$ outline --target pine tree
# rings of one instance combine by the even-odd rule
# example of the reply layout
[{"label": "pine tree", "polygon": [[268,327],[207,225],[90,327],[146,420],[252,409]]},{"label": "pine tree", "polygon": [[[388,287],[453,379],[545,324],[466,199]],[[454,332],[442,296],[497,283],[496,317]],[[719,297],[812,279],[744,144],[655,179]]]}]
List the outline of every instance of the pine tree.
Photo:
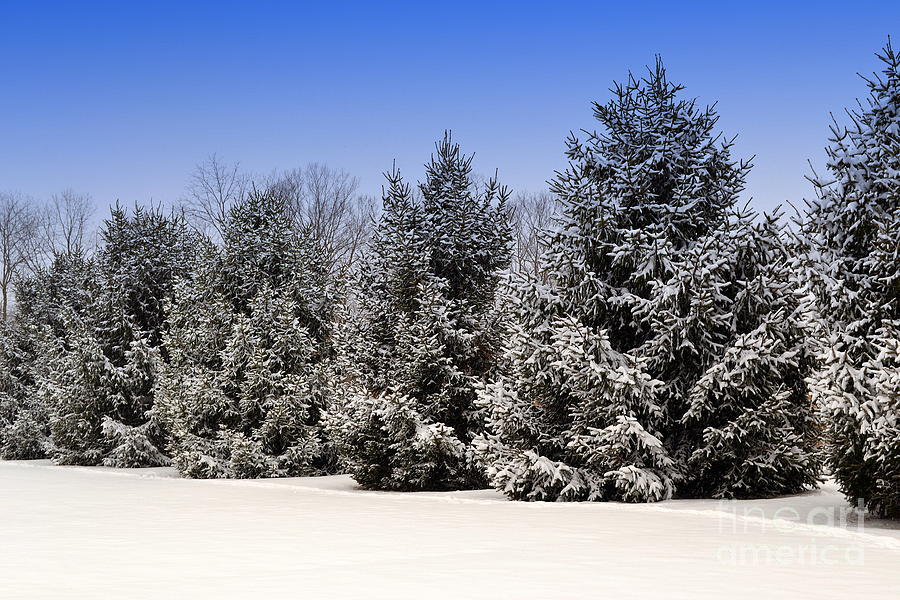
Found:
[{"label": "pine tree", "polygon": [[158,208],[135,207],[130,213],[117,205],[112,211],[102,233],[103,244],[101,248],[98,262],[105,285],[121,297],[124,312],[133,320],[136,327],[147,334],[150,343],[154,348],[159,345],[165,322],[164,304],[171,297],[175,284],[189,276],[193,267],[197,244],[197,236],[191,232],[184,217],[175,213],[167,215]]},{"label": "pine tree", "polygon": [[[511,497],[520,499],[657,501],[670,497],[687,474],[686,489],[709,495],[763,495],[790,490],[799,482],[808,483],[816,465],[806,444],[801,457],[778,464],[801,472],[778,474],[789,483],[783,486],[754,474],[751,462],[772,450],[789,453],[778,437],[786,430],[805,440],[809,426],[795,372],[803,373],[803,358],[791,356],[799,339],[794,311],[756,303],[749,288],[764,287],[764,298],[776,297],[788,271],[749,284],[734,277],[756,277],[769,257],[755,247],[765,240],[777,246],[778,232],[749,229],[748,218],[736,215],[735,206],[750,165],[731,158],[732,141],[716,135],[717,113],[680,97],[681,86],[670,83],[659,60],[646,78],[615,85],[612,101],[594,105],[594,113],[604,130],[588,134],[585,142],[571,136],[568,146],[569,167],[551,183],[560,204],[560,216],[542,261],[549,282],[513,280],[510,290],[514,315],[506,376],[486,387],[480,400],[488,415],[487,433],[477,443],[493,484]],[[770,391],[784,395],[784,403],[770,407],[766,431],[738,440],[729,437],[743,416],[754,414]],[[754,388],[746,396],[726,382],[745,368],[744,377],[754,376]],[[742,347],[754,343],[763,359],[744,366]],[[753,339],[752,332],[770,320],[770,333]],[[722,457],[711,450],[717,444],[729,452]],[[791,425],[780,426],[787,410]],[[713,483],[716,474],[729,479]]]},{"label": "pine tree", "polygon": [[[709,242],[688,253],[678,281],[666,281],[666,288],[683,292],[669,296],[661,313],[670,323],[685,301],[692,305],[688,313],[716,316],[699,322],[702,327],[720,333],[709,342],[717,344],[715,359],[687,393],[688,409],[680,421],[691,450],[679,490],[681,495],[709,497],[764,497],[798,493],[817,484],[822,462],[817,447],[820,430],[805,379],[812,371],[813,355],[808,343],[807,313],[804,290],[794,278],[796,248],[790,247],[779,214],[765,215],[758,222],[752,212],[739,212],[709,238]],[[701,290],[688,300],[682,294],[689,289]],[[654,321],[664,328],[657,315]]]},{"label": "pine tree", "polygon": [[52,356],[65,333],[61,315],[71,313],[83,316],[89,310],[94,287],[93,263],[79,250],[55,256],[49,265],[14,281],[17,311],[14,320],[4,326],[0,339],[0,440],[0,458],[13,459],[45,458],[50,450],[49,409],[38,393],[38,383],[46,379]]},{"label": "pine tree", "polygon": [[166,439],[157,419],[154,402],[160,339],[165,326],[163,308],[175,285],[189,274],[192,267],[195,241],[182,217],[163,215],[160,210],[137,207],[129,214],[123,208],[115,207],[102,232],[103,243],[97,259],[97,282],[89,309],[80,314],[64,313],[63,334],[49,358],[46,376],[38,384],[38,394],[49,408],[53,459],[64,464],[102,464],[121,467],[157,466],[169,463],[162,451]]},{"label": "pine tree", "polygon": [[334,294],[314,239],[294,230],[285,201],[270,193],[255,192],[231,210],[225,223],[224,246],[221,250],[209,245],[191,284],[180,287],[170,310],[170,326],[164,345],[170,357],[163,367],[160,389],[163,420],[172,431],[174,465],[186,476],[202,478],[245,478],[295,476],[326,473],[334,469],[334,454],[321,431],[320,421],[326,402],[324,370],[330,357],[330,321]]},{"label": "pine tree", "polygon": [[16,296],[17,320],[42,330],[46,328],[51,336],[58,338],[64,335],[63,317],[69,311],[78,316],[86,316],[90,311],[91,304],[98,291],[99,279],[96,259],[88,256],[84,250],[77,249],[71,252],[58,254],[54,256],[49,265],[17,280],[15,291]]},{"label": "pine tree", "polygon": [[438,143],[416,197],[396,169],[387,174],[388,185],[383,198],[383,213],[375,227],[371,247],[362,264],[354,314],[348,318],[344,378],[338,385],[342,398],[329,417],[330,432],[354,478],[366,488],[394,490],[436,490],[473,488],[484,484],[483,475],[475,461],[469,444],[482,425],[475,403],[476,387],[495,370],[501,335],[495,303],[500,272],[509,265],[511,234],[506,206],[509,193],[493,179],[477,190],[472,175],[471,156],[464,156],[448,134]]},{"label": "pine tree", "polygon": [[37,349],[35,335],[19,320],[0,324],[0,459],[33,459],[45,457],[46,433],[46,416],[41,406],[34,402],[34,370],[36,366]]},{"label": "pine tree", "polygon": [[476,446],[487,467],[491,484],[513,499],[551,501],[622,499],[628,501],[660,500],[671,496],[673,462],[666,452],[657,432],[648,425],[660,421],[661,411],[657,399],[660,382],[649,378],[641,360],[613,348],[605,331],[594,331],[575,317],[561,315],[559,298],[536,283],[519,283],[516,300],[526,300],[518,308],[507,357],[512,366],[506,376],[486,386],[479,399],[486,413],[488,434],[476,439]]},{"label": "pine tree", "polygon": [[850,127],[833,126],[827,162],[828,178],[814,178],[818,200],[811,202],[804,229],[811,251],[817,306],[823,326],[820,369],[811,380],[814,399],[820,404],[827,420],[829,465],[834,476],[851,503],[861,499],[874,514],[900,519],[900,388],[897,384],[897,348],[900,326],[900,192],[900,57],[889,44],[879,56],[884,64],[883,74],[868,80],[869,103],[850,113]]},{"label": "pine tree", "polygon": [[160,466],[169,463],[159,448],[162,440],[153,412],[153,392],[156,358],[148,338],[134,323],[114,297],[104,294],[93,305],[93,318],[79,318],[70,315],[66,324],[67,338],[50,360],[48,375],[38,384],[38,396],[51,410],[50,428],[53,445],[52,456],[59,464],[98,465],[125,467]]}]

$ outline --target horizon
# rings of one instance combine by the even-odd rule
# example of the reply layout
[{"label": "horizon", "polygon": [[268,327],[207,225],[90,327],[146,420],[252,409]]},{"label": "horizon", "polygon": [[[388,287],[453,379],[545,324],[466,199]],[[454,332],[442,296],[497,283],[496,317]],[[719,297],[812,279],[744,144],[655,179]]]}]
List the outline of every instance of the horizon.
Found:
[{"label": "horizon", "polygon": [[[0,189],[42,200],[67,188],[91,196],[99,217],[114,203],[173,205],[182,199],[192,169],[212,154],[259,175],[320,162],[359,178],[361,194],[379,195],[385,173],[394,161],[409,181],[418,180],[436,141],[450,129],[480,174],[494,174],[514,192],[543,190],[556,169],[565,168],[564,141],[569,133],[594,128],[591,102],[604,102],[613,83],[642,72],[660,54],[673,81],[685,85],[684,97],[718,106],[720,132],[736,137],[735,158],[756,157],[742,200],[761,211],[813,197],[809,165],[822,166],[831,120],[868,93],[859,75],[879,70],[878,53],[892,32],[883,24],[898,21],[900,6],[878,6],[879,19],[848,21],[827,2],[810,9],[766,3],[751,12],[704,2],[687,8],[644,2],[639,24],[632,15],[638,8],[570,3],[551,12],[532,3],[490,5],[457,3],[450,7],[394,3],[387,7],[353,3],[313,7],[267,1],[249,7],[236,3],[159,3],[141,5],[94,2],[89,6],[52,2],[38,5],[4,5],[0,60],[8,93],[0,96],[4,141],[0,163]],[[830,33],[840,27],[840,45]]]}]

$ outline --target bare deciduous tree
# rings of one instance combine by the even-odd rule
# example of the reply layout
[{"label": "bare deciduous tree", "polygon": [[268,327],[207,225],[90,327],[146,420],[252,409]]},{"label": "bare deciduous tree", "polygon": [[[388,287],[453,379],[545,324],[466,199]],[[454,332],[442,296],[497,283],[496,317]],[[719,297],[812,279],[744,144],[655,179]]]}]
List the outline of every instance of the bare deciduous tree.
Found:
[{"label": "bare deciduous tree", "polygon": [[92,199],[89,195],[76,193],[72,189],[68,189],[52,197],[45,210],[45,225],[47,232],[46,238],[55,252],[69,254],[83,250],[89,242],[89,236],[88,225],[94,211]]},{"label": "bare deciduous tree", "polygon": [[36,203],[32,205],[33,227],[31,234],[26,241],[27,246],[23,267],[33,273],[48,265],[56,255],[71,254],[88,250],[93,236],[91,228],[91,218],[94,212],[93,202],[89,195],[77,193],[69,188],[51,197],[49,201],[41,205]]},{"label": "bare deciduous tree", "polygon": [[288,204],[297,227],[308,232],[321,245],[328,268],[335,274],[341,274],[353,263],[367,239],[375,203],[372,199],[358,194],[358,179],[343,171],[318,163],[312,163],[303,168],[274,172],[266,177],[253,177],[241,171],[237,163],[227,164],[214,154],[196,167],[189,180],[184,206],[186,216],[199,229],[220,240],[224,234],[224,225],[231,207],[242,200],[251,189],[258,188],[270,190],[281,196]]},{"label": "bare deciduous tree", "polygon": [[187,187],[187,196],[184,202],[185,215],[198,229],[216,234],[220,239],[223,234],[223,228],[228,212],[232,205],[242,200],[250,188],[250,178],[241,171],[238,163],[230,164],[224,162],[216,154],[212,154],[195,168],[189,179]]},{"label": "bare deciduous tree", "polygon": [[44,206],[35,208],[35,230],[31,240],[35,248],[27,255],[28,266],[33,270],[45,265],[56,254],[70,254],[86,250],[90,242],[91,233],[89,228],[94,209],[91,197],[86,194],[79,194],[69,188],[53,196]]},{"label": "bare deciduous tree", "polygon": [[5,321],[9,315],[10,294],[12,290],[12,283],[17,273],[30,259],[35,247],[34,240],[38,222],[36,204],[31,200],[15,193],[0,193],[0,315]]},{"label": "bare deciduous tree", "polygon": [[342,170],[334,169],[319,163],[311,163],[305,167],[271,175],[266,182],[266,187],[283,196],[288,202],[298,227],[307,231],[321,245],[327,264],[333,273],[342,273],[353,264],[368,237],[375,203],[371,198],[358,195],[358,179]]},{"label": "bare deciduous tree", "polygon": [[531,275],[541,281],[545,281],[545,275],[541,267],[540,259],[545,247],[545,232],[551,227],[555,208],[554,200],[548,191],[535,192],[526,192],[518,194],[511,204],[514,230],[514,243],[513,270]]}]

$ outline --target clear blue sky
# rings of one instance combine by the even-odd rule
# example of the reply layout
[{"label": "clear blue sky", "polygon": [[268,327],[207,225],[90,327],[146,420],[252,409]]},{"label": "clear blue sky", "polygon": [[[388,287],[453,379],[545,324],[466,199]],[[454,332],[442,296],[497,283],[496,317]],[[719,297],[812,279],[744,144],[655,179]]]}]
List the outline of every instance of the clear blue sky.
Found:
[{"label": "clear blue sky", "polygon": [[176,200],[193,166],[212,152],[261,172],[321,161],[359,175],[364,190],[376,193],[393,158],[406,173],[416,177],[443,129],[450,128],[483,174],[498,168],[503,181],[517,189],[542,189],[555,168],[564,166],[563,143],[568,131],[592,126],[590,101],[607,99],[610,83],[663,55],[671,76],[704,103],[718,101],[723,132],[738,135],[738,153],[757,156],[748,191],[760,209],[809,195],[807,158],[821,163],[830,111],[839,112],[866,91],[856,72],[870,72],[879,66],[873,55],[900,26],[900,2],[585,2],[366,2],[41,2],[0,2],[0,189],[41,197],[68,187],[92,194],[98,204]]}]

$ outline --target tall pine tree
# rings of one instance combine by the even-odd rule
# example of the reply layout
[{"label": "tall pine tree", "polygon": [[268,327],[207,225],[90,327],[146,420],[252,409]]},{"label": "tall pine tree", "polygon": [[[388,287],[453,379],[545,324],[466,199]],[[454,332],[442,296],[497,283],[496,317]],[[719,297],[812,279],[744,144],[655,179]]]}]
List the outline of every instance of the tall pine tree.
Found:
[{"label": "tall pine tree", "polygon": [[739,211],[682,258],[678,276],[664,283],[651,322],[657,333],[653,342],[644,346],[644,351],[668,359],[687,322],[696,333],[682,338],[696,344],[703,329],[707,369],[686,390],[687,409],[673,426],[687,453],[679,493],[684,496],[717,497],[765,497],[796,493],[817,485],[822,462],[818,448],[820,428],[805,379],[811,373],[814,359],[809,343],[808,314],[805,289],[795,280],[797,247],[789,242],[779,213],[758,217],[750,211]]},{"label": "tall pine tree", "polygon": [[163,419],[171,431],[174,464],[183,475],[201,478],[247,478],[309,475],[330,472],[334,466],[334,454],[323,435],[319,421],[326,405],[325,372],[330,356],[331,315],[334,296],[320,250],[311,236],[294,230],[288,207],[282,198],[270,192],[254,192],[230,210],[224,226],[223,249],[206,244],[204,258],[192,281],[179,289],[170,311],[171,324],[163,345],[168,354],[160,384]]},{"label": "tall pine tree", "polygon": [[38,384],[38,393],[50,410],[50,424],[53,458],[64,464],[103,464],[122,467],[157,466],[168,462],[162,450],[165,440],[157,419],[154,401],[160,338],[165,326],[163,307],[178,282],[187,276],[192,269],[195,241],[182,216],[163,214],[160,209],[137,207],[130,213],[117,205],[105,223],[102,233],[102,243],[96,263],[98,274],[89,309],[83,312],[69,311],[63,313],[63,335],[50,357],[46,375]]},{"label": "tall pine tree", "polygon": [[483,474],[471,456],[470,441],[481,428],[481,418],[474,404],[477,386],[495,370],[501,333],[494,301],[501,270],[509,265],[511,233],[506,207],[508,192],[492,179],[479,190],[472,177],[472,157],[463,155],[447,133],[426,167],[426,177],[415,194],[396,169],[387,175],[388,185],[383,198],[383,213],[375,228],[371,247],[361,266],[359,292],[345,328],[352,331],[346,341],[344,379],[337,385],[344,398],[331,413],[330,430],[354,478],[363,486],[374,489],[407,490],[463,489],[483,485]]},{"label": "tall pine tree", "polygon": [[53,360],[67,333],[63,320],[65,314],[84,316],[90,309],[92,297],[96,291],[96,275],[93,261],[89,260],[79,248],[69,253],[57,254],[48,265],[17,279],[15,283],[16,311],[14,319],[4,327],[0,336],[0,446],[0,458],[13,459],[44,458],[51,451],[49,423],[50,416],[49,407],[39,392],[38,384],[47,380]]},{"label": "tall pine tree", "polygon": [[804,228],[812,254],[812,271],[818,308],[822,321],[821,367],[812,380],[813,397],[822,407],[827,423],[829,465],[842,490],[853,503],[861,499],[874,514],[900,519],[900,364],[897,353],[900,336],[900,145],[900,57],[889,44],[879,56],[884,64],[883,73],[868,80],[869,102],[851,113],[849,127],[834,126],[827,154],[828,177],[814,179],[818,197],[810,206]]},{"label": "tall pine tree", "polygon": [[[791,324],[781,323],[795,312],[752,302],[751,285],[766,287],[765,299],[777,296],[789,271],[782,269],[773,280],[752,280],[770,257],[756,245],[778,244],[778,232],[755,232],[734,208],[750,165],[731,158],[731,143],[715,133],[718,117],[712,107],[700,108],[695,101],[680,99],[681,86],[670,83],[659,60],[647,77],[616,85],[613,100],[593,107],[603,131],[588,134],[585,142],[571,136],[568,146],[569,167],[551,183],[561,214],[542,261],[550,282],[515,280],[510,290],[515,315],[508,353],[509,373],[486,388],[480,400],[488,415],[488,433],[477,441],[493,484],[513,498],[547,500],[597,500],[654,501],[670,497],[686,474],[702,468],[702,484],[690,474],[686,488],[713,495],[763,495],[796,489],[754,478],[750,463],[779,446],[782,430],[808,426],[802,403],[803,358],[780,363],[771,353],[792,354],[800,337]],[[755,413],[771,390],[788,397],[766,423],[776,430],[732,441],[727,428],[739,427],[740,416]],[[789,329],[789,341],[776,348],[780,334],[758,339],[747,337],[767,320]],[[752,361],[753,390],[742,392],[738,377],[728,378],[743,367],[738,357]],[[718,436],[731,440],[727,455],[705,454]],[[741,346],[752,342],[763,362],[742,352]],[[798,462],[816,470],[806,445]],[[782,428],[783,410],[802,413]],[[811,477],[805,472],[783,479],[808,483]]]}]

